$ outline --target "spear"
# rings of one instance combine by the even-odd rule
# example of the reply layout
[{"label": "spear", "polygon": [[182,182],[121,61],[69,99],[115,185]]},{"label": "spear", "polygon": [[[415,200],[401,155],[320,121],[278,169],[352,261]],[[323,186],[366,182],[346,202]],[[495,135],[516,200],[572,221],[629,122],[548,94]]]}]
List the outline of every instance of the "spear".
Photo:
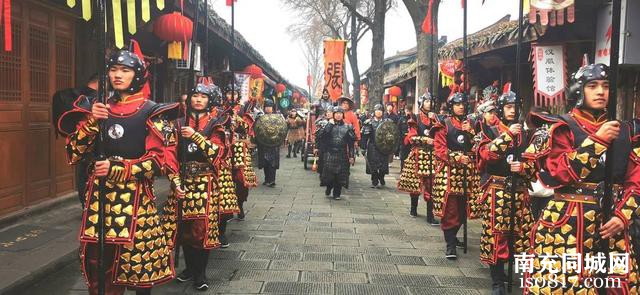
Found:
[{"label": "spear", "polygon": [[[97,55],[97,63],[99,71],[99,81],[97,93],[99,99],[103,104],[107,104],[105,84],[106,85],[105,67],[106,43],[105,5],[104,0],[96,0],[97,18],[95,22],[97,38],[97,47],[99,51]],[[99,179],[98,210],[98,225],[99,229],[98,242],[98,295],[105,295],[105,266],[104,262],[105,242],[104,238],[105,232],[105,220],[104,191],[106,179],[104,176]],[[98,159],[105,160],[104,143],[104,133],[105,127],[102,119],[99,123],[99,130],[97,146]]]},{"label": "spear", "polygon": [[[616,120],[617,114],[617,84],[618,76],[619,54],[620,33],[621,11],[622,11],[621,0],[612,0],[612,7],[611,43],[610,54],[610,71],[609,82],[611,86],[609,88],[609,98],[607,112],[609,121]],[[606,152],[605,166],[604,195],[602,201],[602,211],[604,223],[612,218],[613,194],[613,162],[615,145],[612,144]],[[608,259],[609,253],[609,239],[601,239],[600,244],[601,251],[604,253],[605,259]],[[606,294],[606,289],[602,287],[598,290],[600,294]]]},{"label": "spear", "polygon": [[[463,19],[464,17],[463,26],[463,71],[464,79],[462,82],[464,86],[463,92],[466,96],[468,92],[468,80],[469,80],[467,68],[468,64],[467,40],[468,36],[467,31],[468,9],[467,0],[463,0]],[[466,255],[467,251],[468,238],[467,220],[466,216],[465,216],[463,226],[463,242],[464,246],[463,251]],[[463,195],[467,198],[467,202],[465,202],[465,207],[468,206],[469,199],[467,195],[468,191],[467,186],[467,165],[463,169]],[[466,214],[466,210],[464,210],[464,214]],[[468,98],[467,103],[468,105]]]},{"label": "spear", "polygon": [[[518,177],[517,173],[510,172],[511,182],[510,192],[511,198],[511,205],[509,225],[508,247],[509,249],[507,287],[507,291],[511,293],[513,286],[513,281],[514,253],[515,249],[514,245],[515,232],[514,234],[517,189]],[[519,94],[520,81],[521,55],[523,38],[522,34],[523,28],[523,16],[524,0],[519,0],[519,13],[517,34],[516,59],[516,65],[515,88]],[[520,151],[519,153],[517,138],[514,138],[514,146],[513,161],[519,161],[521,156]],[[520,95],[516,95],[515,106],[515,114],[514,118],[518,120],[520,113]]]},{"label": "spear", "polygon": [[[194,81],[195,71],[194,67],[195,61],[195,50],[196,46],[195,41],[197,39],[198,25],[198,13],[199,9],[198,4],[198,0],[194,0],[194,13],[193,32],[190,49],[190,54],[189,85],[189,89],[194,89]],[[177,220],[176,226],[177,234],[177,238],[174,246],[175,264],[175,268],[179,267],[180,249],[180,242],[183,232],[179,230],[179,224],[182,219],[182,208],[180,200],[176,200]],[[184,144],[180,145],[181,152],[180,167],[181,186],[183,191],[186,191],[185,180],[187,146],[183,138],[181,141]],[[191,98],[187,97],[185,104],[185,120],[184,127],[190,126],[191,106]],[[198,119],[195,120],[197,130]]]}]

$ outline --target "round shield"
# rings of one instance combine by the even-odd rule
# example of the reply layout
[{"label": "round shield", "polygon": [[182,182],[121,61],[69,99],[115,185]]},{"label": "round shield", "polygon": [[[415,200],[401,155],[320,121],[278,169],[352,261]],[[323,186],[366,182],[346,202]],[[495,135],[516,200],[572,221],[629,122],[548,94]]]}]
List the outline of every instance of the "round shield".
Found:
[{"label": "round shield", "polygon": [[287,124],[285,120],[281,115],[275,114],[266,114],[259,117],[255,123],[254,126],[255,137],[258,143],[270,147],[280,146],[284,143],[287,133]]},{"label": "round shield", "polygon": [[400,142],[400,135],[399,130],[396,124],[392,121],[385,121],[380,124],[377,128],[375,132],[375,141],[377,150],[381,153],[387,155],[391,154],[395,151],[398,146]]}]

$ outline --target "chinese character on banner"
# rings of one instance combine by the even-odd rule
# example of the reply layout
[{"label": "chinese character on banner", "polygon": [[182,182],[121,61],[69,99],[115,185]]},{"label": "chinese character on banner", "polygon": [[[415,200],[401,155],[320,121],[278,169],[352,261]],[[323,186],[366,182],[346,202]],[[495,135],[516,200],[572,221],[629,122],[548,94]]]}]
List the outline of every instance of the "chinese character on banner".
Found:
[{"label": "chinese character on banner", "polygon": [[563,104],[565,96],[564,90],[566,85],[566,57],[564,45],[555,45],[545,46],[533,44],[532,56],[533,64],[534,88],[534,105],[547,107],[559,105]]},{"label": "chinese character on banner", "polygon": [[240,97],[238,100],[240,104],[244,104],[245,102],[249,100],[250,88],[250,76],[249,74],[241,73],[236,73],[235,76],[235,82],[240,88]]},{"label": "chinese character on banner", "polygon": [[334,102],[343,95],[343,90],[344,64],[344,59],[347,40],[324,40],[324,63],[325,67],[324,76],[324,87],[329,93],[330,98]]}]

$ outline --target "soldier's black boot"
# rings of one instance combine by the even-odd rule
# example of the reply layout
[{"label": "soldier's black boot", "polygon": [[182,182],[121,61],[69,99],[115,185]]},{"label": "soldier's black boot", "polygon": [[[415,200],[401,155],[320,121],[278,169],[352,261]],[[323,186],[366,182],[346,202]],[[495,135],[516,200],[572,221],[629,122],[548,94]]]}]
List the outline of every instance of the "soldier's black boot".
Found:
[{"label": "soldier's black boot", "polygon": [[238,203],[240,211],[238,214],[237,219],[242,221],[243,220],[245,219],[245,213],[243,207],[244,202],[240,202]]},{"label": "soldier's black boot", "polygon": [[417,209],[419,198],[418,196],[411,195],[411,203],[410,216],[413,217],[417,217]]},{"label": "soldier's black boot", "polygon": [[193,257],[195,249],[188,245],[182,245],[184,261],[185,261],[185,269],[179,274],[176,277],[177,282],[180,283],[189,281],[193,280],[194,264],[194,259]]},{"label": "soldier's black boot", "polygon": [[194,277],[194,288],[199,291],[206,291],[209,287],[206,276],[206,271],[208,260],[210,250],[206,249],[197,249],[198,253],[198,258],[197,273]]},{"label": "soldier's black boot", "polygon": [[450,229],[444,230],[444,236],[446,244],[446,248],[445,257],[450,260],[454,260],[457,259],[457,253],[456,249],[457,241],[456,236],[458,229],[459,228],[452,228],[454,229]]},{"label": "soldier's black boot", "polygon": [[506,278],[504,271],[504,262],[498,261],[496,265],[490,265],[490,270],[492,282],[492,295],[505,295],[507,294],[505,286]]},{"label": "soldier's black boot", "polygon": [[433,211],[433,202],[430,198],[430,200],[426,201],[426,209],[427,207],[426,218],[428,223],[434,226],[440,225],[440,222],[436,219],[435,218]]},{"label": "soldier's black boot", "polygon": [[286,158],[291,158],[292,146],[292,144],[288,144],[288,152],[286,156]]},{"label": "soldier's black boot", "polygon": [[325,191],[325,196],[329,197],[331,196],[332,188],[330,185],[327,185]]},{"label": "soldier's black boot", "polygon": [[227,241],[226,234],[227,219],[224,216],[221,220],[219,227],[219,232],[220,232],[219,236],[220,246],[222,248],[226,248],[230,246],[229,242]]}]

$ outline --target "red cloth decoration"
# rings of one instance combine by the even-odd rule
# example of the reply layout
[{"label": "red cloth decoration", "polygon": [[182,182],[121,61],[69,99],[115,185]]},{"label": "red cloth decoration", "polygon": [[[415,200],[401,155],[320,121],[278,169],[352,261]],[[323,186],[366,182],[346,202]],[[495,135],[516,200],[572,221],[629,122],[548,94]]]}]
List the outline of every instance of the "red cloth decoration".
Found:
[{"label": "red cloth decoration", "polygon": [[280,83],[278,83],[277,85],[276,83],[275,89],[277,93],[282,93],[286,90],[286,86],[284,84]]},{"label": "red cloth decoration", "polygon": [[[133,52],[135,54],[141,59],[143,63],[145,68],[147,67],[147,64],[138,42],[136,40],[132,39],[130,41],[129,51]],[[149,98],[151,94],[151,92],[149,80],[149,72],[147,71],[144,77],[148,79],[147,80],[143,86],[141,90],[145,98]]]},{"label": "red cloth decoration", "polygon": [[11,17],[11,0],[0,0],[0,7],[2,10],[0,13],[0,19],[4,20],[3,24],[4,30],[3,28],[4,34],[4,50],[8,52],[12,51],[12,40]]},{"label": "red cloth decoration", "polygon": [[393,87],[389,88],[389,95],[398,97],[402,95],[402,89],[400,87],[396,86],[391,86]]},{"label": "red cloth decoration", "polygon": [[244,72],[251,75],[251,79],[252,78],[256,79],[263,78],[263,71],[261,68],[254,64],[247,66],[244,70]]},{"label": "red cloth decoration", "polygon": [[432,14],[433,0],[429,0],[428,8],[426,16],[422,24],[422,30],[425,34],[429,34],[431,35],[436,34],[437,30],[436,26],[436,22],[433,19]]},{"label": "red cloth decoration", "polygon": [[178,12],[172,12],[174,13],[166,14],[161,16],[154,22],[153,29],[154,34],[164,41],[183,41],[192,39],[193,29],[193,22],[188,18],[184,16]]},{"label": "red cloth decoration", "polygon": [[313,82],[313,81],[312,77],[310,73],[308,73],[307,78],[307,83],[308,87],[311,87]]},{"label": "red cloth decoration", "polygon": [[228,6],[232,6],[233,4],[233,2],[237,2],[237,0],[226,0],[226,5]]}]

